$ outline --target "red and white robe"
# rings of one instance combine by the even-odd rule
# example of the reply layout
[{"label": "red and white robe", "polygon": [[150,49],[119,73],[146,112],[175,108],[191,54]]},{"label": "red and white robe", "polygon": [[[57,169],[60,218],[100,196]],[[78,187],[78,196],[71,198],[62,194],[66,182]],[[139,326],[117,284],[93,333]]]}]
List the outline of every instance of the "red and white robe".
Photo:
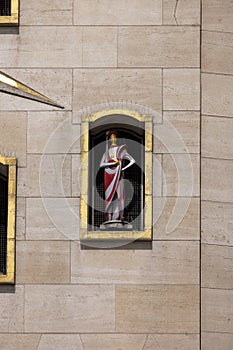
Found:
[{"label": "red and white robe", "polygon": [[[105,203],[105,212],[107,215],[107,220],[123,220],[124,202],[124,183],[121,179],[121,175],[122,171],[132,165],[136,161],[128,154],[126,145],[116,146],[118,145],[113,145],[109,147],[108,154],[105,153],[102,158],[100,165],[100,167],[104,167],[104,181]],[[122,159],[128,159],[129,163],[122,169]],[[111,164],[117,161],[118,159],[119,163],[117,166]]]}]

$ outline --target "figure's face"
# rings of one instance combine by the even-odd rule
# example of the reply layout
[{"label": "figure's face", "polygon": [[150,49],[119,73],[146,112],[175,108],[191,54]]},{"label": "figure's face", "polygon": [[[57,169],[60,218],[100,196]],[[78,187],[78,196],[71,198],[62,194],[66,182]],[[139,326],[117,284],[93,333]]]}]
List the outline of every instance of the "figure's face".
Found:
[{"label": "figure's face", "polygon": [[117,138],[116,134],[111,134],[110,139],[112,143],[112,144],[116,144],[117,140]]}]

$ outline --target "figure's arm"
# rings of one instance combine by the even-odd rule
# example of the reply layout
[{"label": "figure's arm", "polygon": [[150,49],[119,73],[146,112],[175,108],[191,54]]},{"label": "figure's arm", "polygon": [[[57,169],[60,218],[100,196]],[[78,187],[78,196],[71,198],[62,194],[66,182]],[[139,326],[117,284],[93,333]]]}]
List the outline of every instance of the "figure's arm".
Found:
[{"label": "figure's arm", "polygon": [[104,154],[100,163],[100,168],[110,167],[111,166],[116,166],[120,163],[119,162],[118,160],[114,162],[106,162],[105,159],[106,159],[105,154]]},{"label": "figure's arm", "polygon": [[127,152],[125,153],[123,158],[128,159],[129,161],[129,162],[123,169],[122,167],[122,171],[123,171],[131,166],[135,163],[135,159],[129,154]]}]

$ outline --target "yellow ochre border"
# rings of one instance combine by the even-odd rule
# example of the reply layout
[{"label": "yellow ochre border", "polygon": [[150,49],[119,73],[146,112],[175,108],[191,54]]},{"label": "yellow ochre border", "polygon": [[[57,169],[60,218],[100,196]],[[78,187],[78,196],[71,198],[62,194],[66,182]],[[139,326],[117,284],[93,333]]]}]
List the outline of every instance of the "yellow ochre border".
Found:
[{"label": "yellow ochre border", "polygon": [[8,170],[8,212],[7,235],[7,275],[0,275],[0,283],[4,283],[15,284],[15,223],[16,201],[16,158],[6,157],[0,154],[0,163],[4,165],[8,165],[9,169]]},{"label": "yellow ochre border", "polygon": [[[80,201],[80,241],[101,240],[152,240],[152,164],[152,153],[153,149],[152,130],[153,123],[152,122],[152,116],[144,115],[132,110],[108,109],[100,111],[82,117],[81,140],[81,178]],[[113,231],[109,232],[99,231],[88,231],[88,162],[89,140],[89,123],[97,120],[98,119],[107,117],[111,115],[122,115],[136,119],[136,120],[144,123],[145,131],[145,210],[145,220],[144,231]]]},{"label": "yellow ochre border", "polygon": [[3,25],[8,25],[17,26],[19,23],[19,0],[11,0],[11,16],[0,16],[0,26]]}]

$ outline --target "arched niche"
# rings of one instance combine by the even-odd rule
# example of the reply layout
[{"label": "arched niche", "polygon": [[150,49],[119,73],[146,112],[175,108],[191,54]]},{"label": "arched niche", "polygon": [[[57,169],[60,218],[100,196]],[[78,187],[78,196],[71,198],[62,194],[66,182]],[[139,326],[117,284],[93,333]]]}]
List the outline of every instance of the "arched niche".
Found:
[{"label": "arched niche", "polygon": [[[152,118],[149,116],[145,116],[133,111],[119,110],[108,110],[87,115],[82,117],[81,162],[81,187],[80,210],[80,240],[122,239],[133,240],[137,239],[152,240],[152,140]],[[112,229],[110,230],[102,229],[102,224],[105,220],[104,215],[103,171],[99,166],[102,155],[105,151],[106,141],[106,131],[114,129],[118,131],[120,144],[127,144],[127,149],[136,162],[124,172],[125,194],[126,198],[124,212],[126,220],[130,224],[124,229]]]}]

